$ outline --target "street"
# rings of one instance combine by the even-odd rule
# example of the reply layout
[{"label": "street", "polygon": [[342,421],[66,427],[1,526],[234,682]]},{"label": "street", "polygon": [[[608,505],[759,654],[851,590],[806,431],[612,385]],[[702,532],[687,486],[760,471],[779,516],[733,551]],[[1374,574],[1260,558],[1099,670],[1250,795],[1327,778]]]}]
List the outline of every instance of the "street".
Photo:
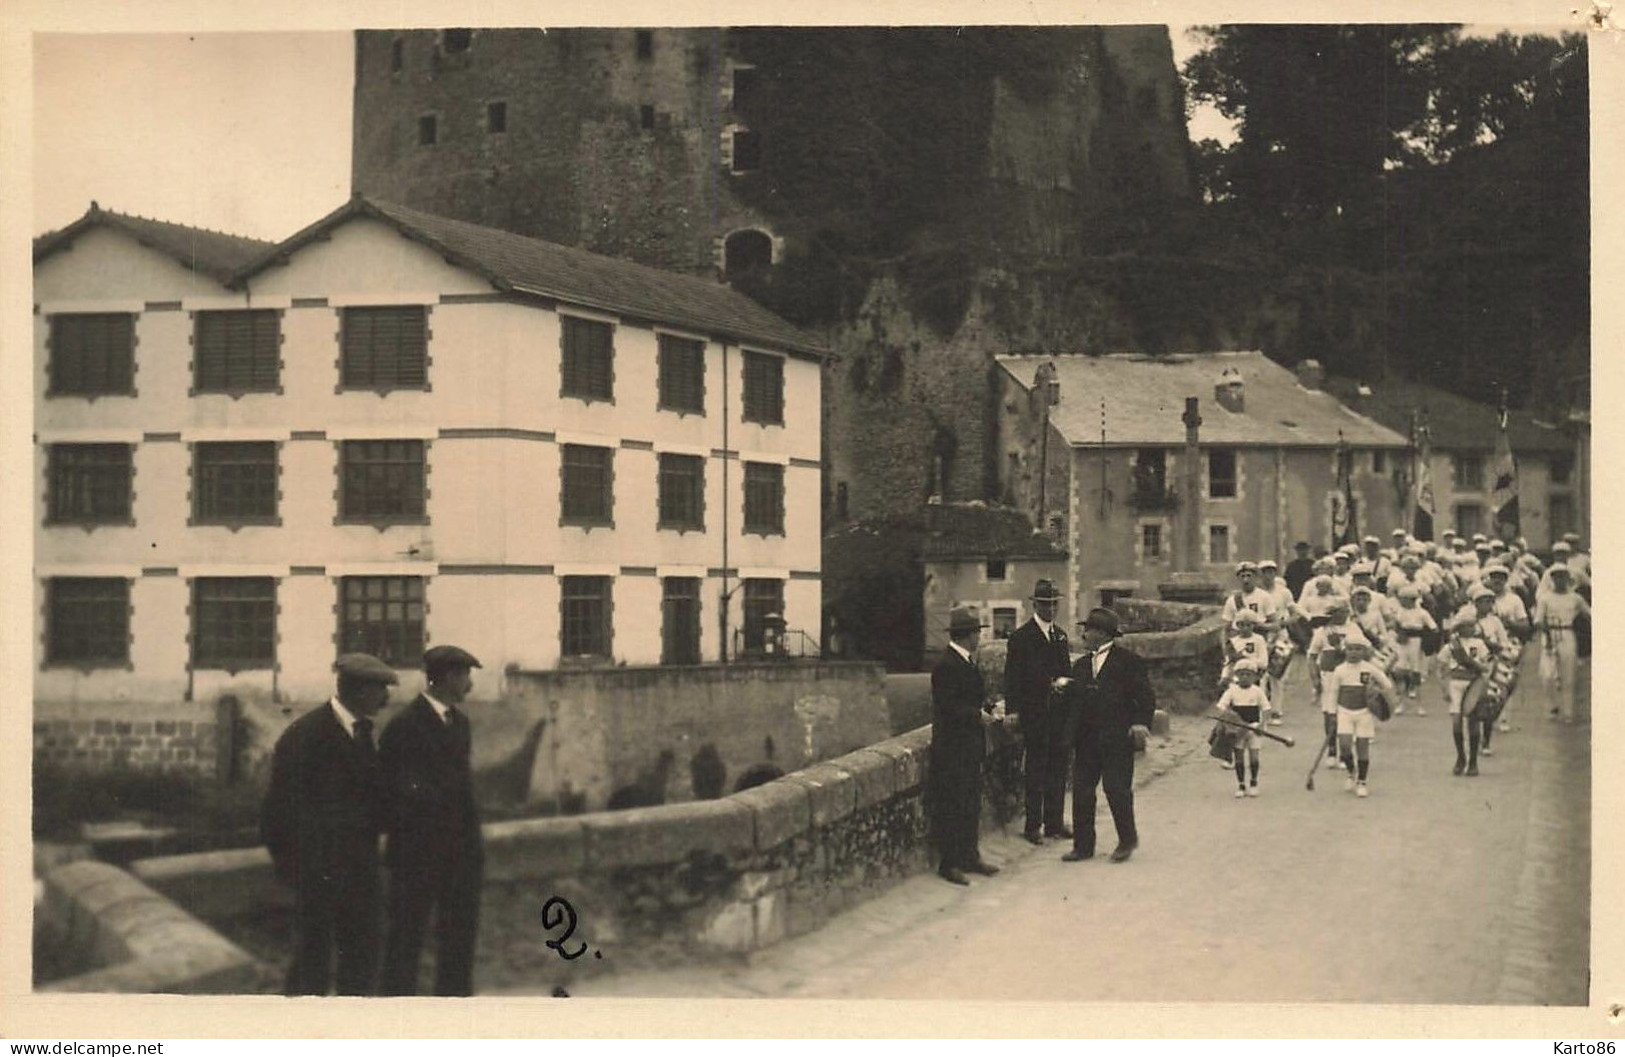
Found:
[{"label": "street", "polygon": [[1313,793],[1304,788],[1320,730],[1300,661],[1288,685],[1288,725],[1297,747],[1266,743],[1259,799],[1233,800],[1234,779],[1204,752],[1202,720],[1182,720],[1184,735],[1159,750],[1183,758],[1142,761],[1136,780],[1141,849],[1128,864],[1110,864],[1104,856],[1115,844],[1103,801],[1098,822],[1100,855],[1088,863],[1064,864],[1058,842],[1034,849],[1011,831],[983,835],[984,855],[1005,869],[965,889],[920,875],[809,934],[760,953],[744,965],[605,977],[582,983],[579,995],[1153,1001],[1582,1004],[1588,999],[1590,726],[1548,722],[1531,655],[1511,710],[1515,730],[1499,734],[1478,778],[1451,776],[1454,748],[1437,684],[1422,687],[1426,718],[1409,712],[1382,726],[1373,748],[1369,800],[1346,793],[1340,771],[1322,764]]}]

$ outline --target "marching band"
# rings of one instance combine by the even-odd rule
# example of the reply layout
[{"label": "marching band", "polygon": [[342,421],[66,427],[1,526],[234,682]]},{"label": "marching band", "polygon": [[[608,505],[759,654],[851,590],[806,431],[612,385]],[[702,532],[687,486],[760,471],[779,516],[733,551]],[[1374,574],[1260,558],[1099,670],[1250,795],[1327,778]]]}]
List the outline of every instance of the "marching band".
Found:
[{"label": "marching band", "polygon": [[1283,723],[1286,712],[1285,676],[1296,655],[1303,654],[1324,727],[1320,755],[1344,771],[1346,789],[1359,797],[1369,796],[1370,750],[1378,722],[1414,709],[1415,716],[1427,716],[1420,687],[1433,673],[1451,719],[1456,776],[1477,777],[1480,756],[1492,756],[1493,733],[1512,729],[1507,706],[1517,688],[1526,646],[1539,649],[1538,670],[1550,722],[1576,723],[1576,669],[1590,642],[1590,564],[1577,535],[1570,533],[1553,546],[1549,565],[1530,551],[1526,543],[1444,532],[1438,542],[1423,542],[1396,528],[1387,547],[1374,535],[1310,559],[1308,543],[1299,542],[1283,582],[1276,560],[1242,561],[1235,568],[1237,587],[1223,600],[1224,659],[1210,753],[1237,777],[1237,798],[1258,796],[1260,732]]}]

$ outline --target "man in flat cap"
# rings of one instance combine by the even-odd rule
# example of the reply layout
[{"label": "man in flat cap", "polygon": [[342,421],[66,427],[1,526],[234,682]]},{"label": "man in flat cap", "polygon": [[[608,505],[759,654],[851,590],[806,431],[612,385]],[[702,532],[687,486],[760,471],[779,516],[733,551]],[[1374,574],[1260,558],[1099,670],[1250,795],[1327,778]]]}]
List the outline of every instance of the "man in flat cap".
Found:
[{"label": "man in flat cap", "polygon": [[1071,660],[1067,635],[1054,622],[1061,595],[1051,579],[1038,579],[1031,599],[1035,615],[1010,635],[1004,672],[1005,699],[1009,710],[1018,717],[1025,751],[1025,840],[1040,845],[1044,837],[1069,838],[1073,835],[1064,825],[1064,802],[1070,751],[1063,690],[1070,674]]},{"label": "man in flat cap", "polygon": [[968,885],[967,872],[991,876],[999,870],[981,859],[977,842],[982,800],[982,770],[985,751],[984,728],[986,717],[985,685],[974,655],[982,624],[976,608],[958,605],[951,610],[948,629],[950,641],[932,671],[932,738],[928,779],[928,810],[940,854],[939,875],[952,884]]},{"label": "man in flat cap", "polygon": [[381,762],[392,805],[386,823],[389,874],[389,929],[384,961],[383,992],[387,995],[411,995],[417,992],[421,952],[430,915],[436,923],[435,996],[472,996],[472,974],[483,873],[483,845],[471,774],[471,733],[468,716],[457,708],[472,690],[472,669],[482,667],[474,655],[454,645],[438,645],[424,653],[425,690],[386,727],[381,740]]},{"label": "man in flat cap", "polygon": [[1108,608],[1093,608],[1083,622],[1085,652],[1073,668],[1073,681],[1066,690],[1076,700],[1077,722],[1073,819],[1075,832],[1073,849],[1062,860],[1074,863],[1094,856],[1096,787],[1103,787],[1117,832],[1119,843],[1110,860],[1116,864],[1127,860],[1139,844],[1133,809],[1133,770],[1135,753],[1144,746],[1155,711],[1155,701],[1144,660],[1114,643],[1120,630],[1117,615]]},{"label": "man in flat cap", "polygon": [[376,982],[381,936],[378,844],[384,821],[386,795],[373,734],[374,717],[384,708],[397,673],[377,657],[356,653],[338,657],[335,697],[291,723],[275,744],[269,788],[262,807],[261,832],[279,878],[295,889],[294,953],[284,986],[288,995],[325,995],[333,987],[339,995],[372,995]]}]

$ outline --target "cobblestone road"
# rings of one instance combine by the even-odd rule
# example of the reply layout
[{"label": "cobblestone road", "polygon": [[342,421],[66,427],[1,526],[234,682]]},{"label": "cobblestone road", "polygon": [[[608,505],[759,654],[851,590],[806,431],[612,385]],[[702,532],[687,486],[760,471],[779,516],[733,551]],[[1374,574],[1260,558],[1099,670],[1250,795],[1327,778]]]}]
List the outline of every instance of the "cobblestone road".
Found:
[{"label": "cobblestone road", "polygon": [[[953,998],[1106,1001],[1300,1001],[1317,1002],[1583,1004],[1588,996],[1590,728],[1548,722],[1531,663],[1513,707],[1517,729],[1499,736],[1479,778],[1451,777],[1454,749],[1436,685],[1423,686],[1427,717],[1405,714],[1383,726],[1374,748],[1370,799],[1357,800],[1324,765],[1313,793],[1304,788],[1320,720],[1303,705],[1308,689],[1295,674],[1288,731],[1300,740],[1296,748],[1267,745],[1260,799],[1232,800],[1233,780],[1200,751],[1205,725],[1188,720],[1141,765],[1137,798],[1143,847],[1131,862],[1063,864],[1060,845],[1032,848],[1009,833],[986,836],[983,851],[1005,870],[966,889],[918,876],[810,934],[760,953],[744,965],[600,978],[580,987],[580,995]],[[1101,848],[1114,844],[1102,804]]]}]

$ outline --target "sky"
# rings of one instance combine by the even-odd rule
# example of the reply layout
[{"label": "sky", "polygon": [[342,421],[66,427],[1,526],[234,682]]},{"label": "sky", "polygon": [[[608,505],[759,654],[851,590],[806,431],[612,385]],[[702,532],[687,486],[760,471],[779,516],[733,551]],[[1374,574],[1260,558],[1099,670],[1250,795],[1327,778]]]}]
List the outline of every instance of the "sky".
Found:
[{"label": "sky", "polygon": [[349,195],[353,46],[350,32],[281,33],[37,35],[35,39],[34,234],[61,227],[84,213],[93,198],[104,208],[266,239],[282,239],[343,203]]},{"label": "sky", "polygon": [[[63,226],[83,214],[92,200],[109,209],[265,239],[282,239],[341,205],[349,195],[353,46],[348,31],[173,34],[40,34],[35,37],[34,234]],[[1232,125],[1212,107],[1199,107],[1190,118],[1191,138],[1234,139]],[[1200,45],[1190,26],[1176,25],[1169,28],[1176,62],[1183,63]],[[1503,26],[1473,27],[1489,34]]]}]

